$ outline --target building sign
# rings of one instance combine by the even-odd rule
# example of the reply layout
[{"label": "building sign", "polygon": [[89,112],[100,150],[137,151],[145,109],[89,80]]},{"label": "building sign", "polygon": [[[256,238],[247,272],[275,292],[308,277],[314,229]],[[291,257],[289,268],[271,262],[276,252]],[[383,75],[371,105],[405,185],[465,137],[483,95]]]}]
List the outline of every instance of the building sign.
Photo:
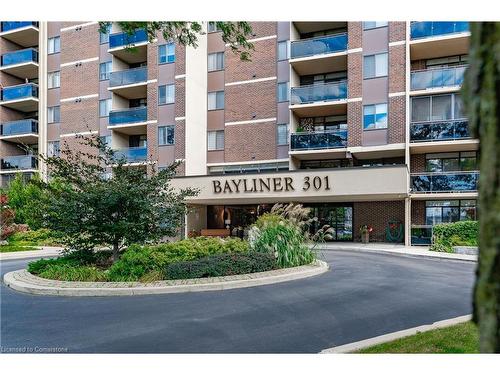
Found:
[{"label": "building sign", "polygon": [[251,193],[278,192],[306,191],[310,190],[321,191],[319,190],[327,191],[331,189],[328,175],[324,176],[310,176],[306,175],[298,181],[292,177],[288,176],[284,177],[243,178],[218,179],[212,181],[213,194]]}]

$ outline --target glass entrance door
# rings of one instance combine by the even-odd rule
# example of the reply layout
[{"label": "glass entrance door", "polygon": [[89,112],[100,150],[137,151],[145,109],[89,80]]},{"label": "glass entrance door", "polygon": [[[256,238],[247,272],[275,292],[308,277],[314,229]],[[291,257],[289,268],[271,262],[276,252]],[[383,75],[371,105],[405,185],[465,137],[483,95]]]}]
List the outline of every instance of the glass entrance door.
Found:
[{"label": "glass entrance door", "polygon": [[353,241],[352,220],[352,216],[353,210],[352,205],[322,205],[313,207],[314,216],[318,218],[318,220],[313,227],[314,232],[326,225],[330,226],[333,230],[332,237],[333,235],[332,241]]}]

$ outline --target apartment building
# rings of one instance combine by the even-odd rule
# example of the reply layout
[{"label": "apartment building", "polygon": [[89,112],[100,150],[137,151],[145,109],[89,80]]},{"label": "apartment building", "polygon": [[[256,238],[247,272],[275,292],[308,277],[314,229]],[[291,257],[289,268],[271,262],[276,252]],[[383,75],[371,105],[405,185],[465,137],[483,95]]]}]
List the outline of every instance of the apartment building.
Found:
[{"label": "apartment building", "polygon": [[189,201],[191,209],[186,218],[185,236],[214,232],[241,236],[258,215],[269,210],[276,202],[299,202],[310,207],[319,220],[314,229],[328,223],[334,229],[336,241],[360,241],[360,226],[371,226],[370,241],[428,244],[434,223],[476,219],[478,171],[476,161],[478,141],[470,136],[459,93],[466,67],[470,35],[467,22],[251,22],[254,50],[249,61],[242,61],[225,45],[214,23],[205,23],[206,33],[199,37],[198,48],[184,47],[159,37],[151,43],[142,29],[128,36],[114,23],[106,34],[99,33],[98,22],[1,22],[0,42],[2,95],[0,103],[1,183],[5,186],[18,171],[28,176],[45,168],[36,160],[37,151],[56,156],[64,143],[76,148],[75,134],[99,134],[134,167],[145,168],[142,163],[148,159],[161,168],[176,160],[183,160],[172,185],[200,187],[200,194]]}]

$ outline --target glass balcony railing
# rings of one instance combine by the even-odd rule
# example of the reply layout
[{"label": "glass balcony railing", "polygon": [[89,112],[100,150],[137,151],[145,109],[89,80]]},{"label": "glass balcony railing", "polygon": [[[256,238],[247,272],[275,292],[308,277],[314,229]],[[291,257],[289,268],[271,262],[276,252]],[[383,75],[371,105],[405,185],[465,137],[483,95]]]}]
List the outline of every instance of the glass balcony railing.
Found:
[{"label": "glass balcony railing", "polygon": [[311,150],[326,149],[347,147],[347,129],[342,129],[340,130],[334,130],[311,132],[291,133],[290,145],[291,151],[300,150]]},{"label": "glass balcony railing", "polygon": [[442,172],[432,173],[412,174],[411,179],[411,184],[413,192],[432,192],[473,191],[477,191],[478,185],[479,171],[465,172],[459,172]]},{"label": "glass balcony railing", "polygon": [[421,90],[431,88],[447,87],[456,86],[461,86],[463,82],[464,76],[467,66],[457,66],[453,67],[415,71],[411,73],[411,90]]},{"label": "glass balcony railing", "polygon": [[469,22],[411,22],[411,39],[417,39],[450,34],[464,32],[469,31]]},{"label": "glass balcony railing", "polygon": [[458,120],[452,120],[438,121],[415,123],[410,124],[410,138],[411,142],[428,142],[452,140],[471,138],[467,119],[462,119]]},{"label": "glass balcony railing", "polygon": [[144,29],[140,29],[131,34],[128,34],[124,32],[112,34],[109,37],[109,49],[120,47],[122,47],[148,41],[148,37],[146,32]]},{"label": "glass balcony railing", "polygon": [[30,21],[4,21],[6,22],[1,22],[1,31],[4,32],[25,27],[30,26],[38,27],[38,22]]},{"label": "glass balcony railing", "polygon": [[132,147],[128,148],[124,148],[115,150],[115,155],[114,155],[116,160],[123,160],[129,163],[142,162],[146,161],[147,155],[147,147]]},{"label": "glass balcony railing", "polygon": [[297,87],[291,88],[291,104],[303,104],[321,101],[332,101],[346,99],[347,97],[347,81],[341,81],[339,82],[335,82],[311,85]]},{"label": "glass balcony railing", "polygon": [[32,98],[38,98],[38,85],[30,83],[24,84],[15,86],[5,87],[1,90],[1,96],[0,101],[6,101],[22,99],[34,97]]},{"label": "glass balcony railing", "polygon": [[112,87],[134,84],[147,81],[147,67],[141,67],[122,71],[112,72],[110,74],[110,79],[109,86]]},{"label": "glass balcony railing", "polygon": [[32,48],[27,49],[19,50],[2,54],[0,64],[2,67],[19,64],[31,62],[38,63],[38,52]]},{"label": "glass balcony railing", "polygon": [[432,230],[433,226],[431,225],[412,225],[411,230],[411,245],[430,245],[432,240]]},{"label": "glass balcony railing", "polygon": [[332,35],[317,37],[309,39],[299,40],[291,42],[291,58],[297,58],[330,53],[339,52],[347,50],[347,33]]},{"label": "glass balcony railing", "polygon": [[115,125],[131,123],[144,122],[147,120],[147,107],[143,107],[129,108],[117,110],[110,111],[109,116],[109,125]]},{"label": "glass balcony railing", "polygon": [[38,121],[33,119],[24,119],[22,120],[12,121],[4,123],[0,126],[0,135],[3,136],[19,135],[26,134],[38,134]]},{"label": "glass balcony railing", "polygon": [[21,155],[19,156],[13,156],[5,157],[1,159],[1,170],[18,170],[37,169],[37,158],[33,155]]}]

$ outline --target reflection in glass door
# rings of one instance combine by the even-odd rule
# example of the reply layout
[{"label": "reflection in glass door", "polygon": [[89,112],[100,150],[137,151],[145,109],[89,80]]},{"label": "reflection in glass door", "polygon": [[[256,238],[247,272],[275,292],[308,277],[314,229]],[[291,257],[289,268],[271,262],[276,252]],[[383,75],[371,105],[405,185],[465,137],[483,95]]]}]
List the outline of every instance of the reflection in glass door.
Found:
[{"label": "reflection in glass door", "polygon": [[352,205],[323,205],[321,206],[316,206],[312,207],[314,216],[318,218],[318,220],[313,227],[314,233],[325,225],[329,225],[333,230],[332,237],[333,235],[332,241],[353,241],[352,220],[352,216],[353,210]]}]

